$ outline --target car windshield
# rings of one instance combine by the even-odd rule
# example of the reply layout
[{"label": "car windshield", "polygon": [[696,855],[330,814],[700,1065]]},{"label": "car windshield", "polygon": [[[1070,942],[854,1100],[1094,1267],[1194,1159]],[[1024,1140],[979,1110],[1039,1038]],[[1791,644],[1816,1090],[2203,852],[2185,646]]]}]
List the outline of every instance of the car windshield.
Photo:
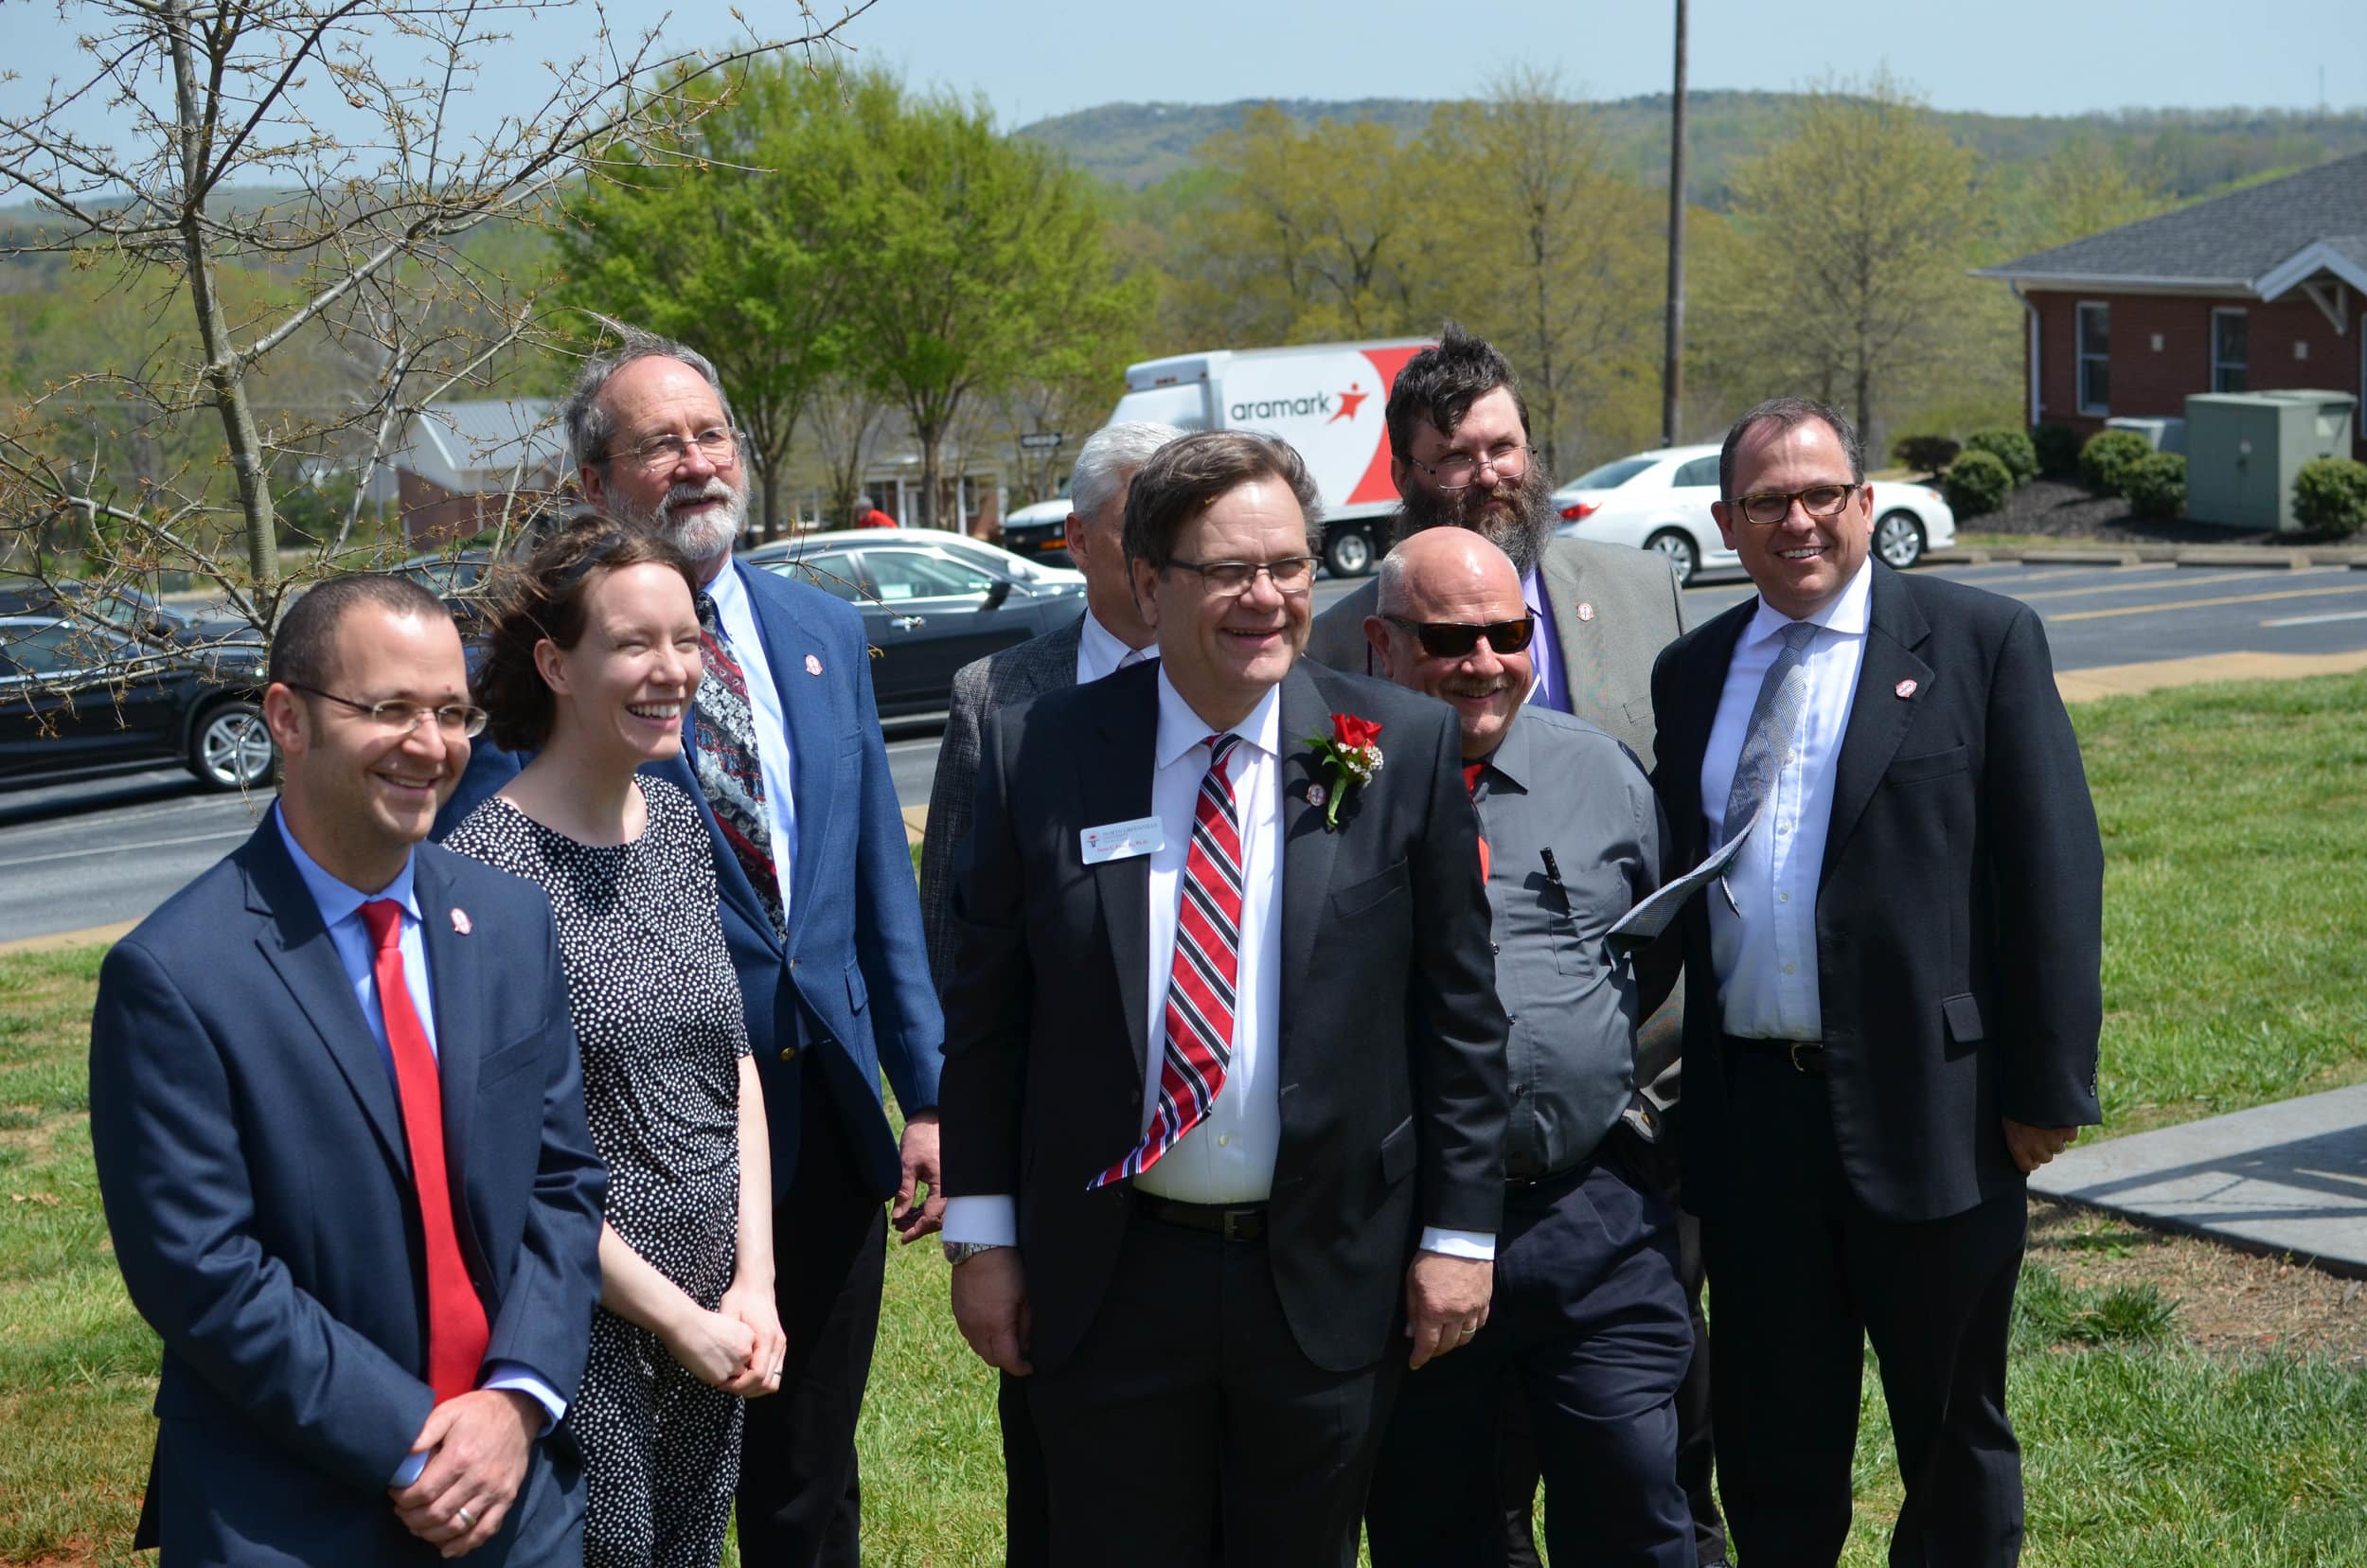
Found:
[{"label": "car windshield", "polygon": [[1650,468],[1660,459],[1656,455],[1626,457],[1598,467],[1567,483],[1563,488],[1567,490],[1606,490],[1617,488]]}]

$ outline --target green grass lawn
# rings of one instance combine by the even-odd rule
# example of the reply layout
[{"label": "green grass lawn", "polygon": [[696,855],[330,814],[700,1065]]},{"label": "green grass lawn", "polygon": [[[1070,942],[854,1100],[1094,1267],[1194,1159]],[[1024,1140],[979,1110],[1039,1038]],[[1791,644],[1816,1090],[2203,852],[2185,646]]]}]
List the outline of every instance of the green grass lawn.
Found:
[{"label": "green grass lawn", "polygon": [[[2103,1093],[2109,1134],[2367,1078],[2367,676],[2188,689],[2075,708],[2108,848]],[[2286,1353],[2206,1356],[2180,1338],[2175,1304],[2148,1288],[2089,1292],[2036,1261],[2025,1269],[2010,1395],[2025,1451],[2033,1565],[2367,1565],[2367,1373]],[[98,951],[0,956],[0,1562],[125,1562],[150,1438],[156,1346],[123,1297],[100,1217],[87,1144],[84,1055]],[[886,1308],[863,1430],[866,1559],[894,1568],[999,1563],[1001,1479],[990,1376],[964,1348],[944,1308],[944,1265],[926,1244],[890,1256]],[[1845,1562],[1874,1568],[1901,1492],[1870,1363],[1858,1465],[1859,1520]]]}]

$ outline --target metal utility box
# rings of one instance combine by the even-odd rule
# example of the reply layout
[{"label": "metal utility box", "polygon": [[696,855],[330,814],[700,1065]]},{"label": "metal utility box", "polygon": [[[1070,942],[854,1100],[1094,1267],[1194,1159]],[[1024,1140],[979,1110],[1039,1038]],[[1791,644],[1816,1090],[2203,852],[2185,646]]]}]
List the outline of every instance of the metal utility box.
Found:
[{"label": "metal utility box", "polygon": [[2185,419],[2176,417],[2115,417],[2105,419],[2105,428],[2128,430],[2141,435],[2157,453],[2185,454]]},{"label": "metal utility box", "polygon": [[2351,394],[2316,389],[2195,395],[2185,400],[2189,515],[2198,520],[2235,526],[2290,531],[2299,527],[2293,516],[2292,488],[2300,467],[2316,456],[2348,455],[2350,421],[2358,400]]}]

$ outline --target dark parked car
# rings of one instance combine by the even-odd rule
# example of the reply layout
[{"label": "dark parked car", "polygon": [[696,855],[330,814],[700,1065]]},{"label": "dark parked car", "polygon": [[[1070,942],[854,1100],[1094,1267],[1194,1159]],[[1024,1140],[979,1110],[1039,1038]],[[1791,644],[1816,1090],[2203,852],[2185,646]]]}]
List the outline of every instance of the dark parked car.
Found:
[{"label": "dark parked car", "polygon": [[436,552],[416,556],[389,569],[393,574],[412,579],[435,594],[452,614],[465,637],[488,629],[491,615],[485,596],[493,561],[491,550],[474,548],[454,552]]},{"label": "dark parked car", "polygon": [[952,544],[928,543],[924,531],[900,529],[895,534],[829,538],[768,548],[749,558],[751,563],[812,583],[853,604],[863,615],[870,643],[881,651],[871,666],[879,712],[890,718],[945,711],[956,670],[977,658],[1064,625],[1083,614],[1082,575],[1066,572],[1059,580],[1023,580],[1020,570],[998,570],[990,557]]},{"label": "dark parked car", "polygon": [[277,754],[259,709],[265,655],[258,644],[237,644],[197,651],[169,650],[54,616],[0,616],[0,776],[14,781],[41,775],[167,760],[180,761],[208,789],[230,790],[264,785],[273,777]]},{"label": "dark parked car", "polygon": [[98,621],[149,644],[186,647],[252,639],[252,628],[244,620],[196,616],[161,602],[137,588],[126,585],[97,586],[70,579],[50,582],[30,577],[0,577],[0,616],[61,616],[87,624]]}]

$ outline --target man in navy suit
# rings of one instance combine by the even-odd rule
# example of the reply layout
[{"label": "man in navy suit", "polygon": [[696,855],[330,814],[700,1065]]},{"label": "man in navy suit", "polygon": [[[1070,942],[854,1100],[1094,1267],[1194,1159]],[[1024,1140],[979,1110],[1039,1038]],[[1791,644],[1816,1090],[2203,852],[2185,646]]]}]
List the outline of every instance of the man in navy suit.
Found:
[{"label": "man in navy suit", "polygon": [[[748,1405],[738,1505],[739,1552],[752,1568],[857,1563],[860,1499],[854,1436],[882,1297],[886,1200],[907,1242],[935,1231],[939,1216],[936,1104],[942,1025],[927,958],[913,870],[875,709],[863,622],[852,607],[817,588],[732,561],[731,548],[746,514],[746,470],[725,397],[710,363],[690,347],[628,329],[614,353],[588,361],[562,413],[585,498],[628,524],[662,530],[701,566],[705,677],[685,722],[683,757],[654,768],[703,805],[714,841],[725,934],[739,975],[764,1088],[774,1173],[778,1309],[790,1344],[780,1397]],[[520,767],[521,759],[481,745],[438,829],[448,829]],[[907,1121],[899,1147],[881,1099],[883,1068]]]},{"label": "man in navy suit", "polygon": [[274,644],[264,713],[286,761],[280,801],[246,844],[192,882],[115,947],[103,964],[92,1031],[90,1110],[97,1174],[131,1298],[164,1341],[156,1449],[135,1546],[162,1546],[168,1565],[419,1564],[459,1555],[515,1566],[580,1563],[583,1508],[579,1451],[557,1424],[579,1381],[597,1279],[604,1176],[585,1126],[578,1052],[549,904],[538,888],[419,842],[460,774],[482,716],[468,704],[462,650],[449,615],[430,593],[400,579],[358,577],[322,583],[295,603]]}]

